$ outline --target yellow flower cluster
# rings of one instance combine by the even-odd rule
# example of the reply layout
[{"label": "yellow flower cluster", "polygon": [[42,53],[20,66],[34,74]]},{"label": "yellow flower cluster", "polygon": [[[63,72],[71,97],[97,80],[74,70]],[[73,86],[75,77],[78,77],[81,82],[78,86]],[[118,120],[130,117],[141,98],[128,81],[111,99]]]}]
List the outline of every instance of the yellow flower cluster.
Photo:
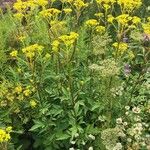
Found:
[{"label": "yellow flower cluster", "polygon": [[117,1],[115,0],[96,0],[97,3],[103,7],[106,11],[111,8],[111,6]]},{"label": "yellow flower cluster", "polygon": [[142,26],[145,34],[146,34],[150,35],[150,18],[149,16],[147,20],[149,21],[147,23],[143,23]]},{"label": "yellow flower cluster", "polygon": [[111,15],[109,15],[107,16],[107,20],[109,23],[113,23],[113,22],[115,19],[116,18]]},{"label": "yellow flower cluster", "polygon": [[14,4],[13,8],[18,11],[17,12],[17,13],[14,14],[14,17],[19,20],[20,20],[24,17],[26,13],[25,13],[28,8],[31,8],[28,10],[28,14],[26,15],[28,15],[30,10],[30,12],[36,9],[37,8],[39,7],[37,6],[41,6],[45,8],[45,7],[48,3],[48,0],[27,0],[25,1],[21,0],[17,0]]},{"label": "yellow flower cluster", "polygon": [[77,11],[78,9],[78,11],[82,9],[83,8],[87,7],[88,5],[88,3],[84,3],[84,1],[82,0],[75,0],[73,4],[76,8]]},{"label": "yellow flower cluster", "polygon": [[116,18],[111,15],[108,15],[107,18],[108,23],[114,24],[114,21],[117,21],[118,24],[124,26],[122,27],[135,28],[137,27],[135,26],[141,23],[141,18],[137,17],[138,16],[133,16],[133,17],[128,14],[122,14],[116,17]]},{"label": "yellow flower cluster", "polygon": [[11,137],[10,136],[10,132],[12,132],[12,127],[10,127],[12,126],[8,127],[5,129],[0,129],[0,143],[4,142],[8,142],[9,141]]},{"label": "yellow flower cluster", "polygon": [[105,31],[106,30],[104,26],[97,26],[96,28],[96,32],[100,33],[104,33]]},{"label": "yellow flower cluster", "polygon": [[17,0],[17,2],[15,2],[13,7],[15,7],[13,8],[19,12],[24,12],[27,8],[31,8],[29,9],[34,10],[36,7],[41,6],[45,7],[48,3],[48,0],[27,0],[25,1],[21,0]]},{"label": "yellow flower cluster", "polygon": [[63,3],[71,3],[75,0],[59,0]]},{"label": "yellow flower cluster", "polygon": [[13,86],[10,82],[4,81],[0,84],[0,105],[1,107],[5,107],[5,106],[9,105],[9,103],[13,102],[14,98],[15,100],[14,92],[11,90]]},{"label": "yellow flower cluster", "polygon": [[112,45],[114,46],[116,50],[118,55],[123,55],[124,53],[125,52],[126,52],[128,48],[128,44],[123,42],[119,43],[116,42]]},{"label": "yellow flower cluster", "polygon": [[102,13],[95,13],[94,15],[97,17],[103,17],[105,15]]},{"label": "yellow flower cluster", "polygon": [[59,48],[60,42],[58,40],[54,40],[51,45],[52,45],[52,48],[53,52],[57,52]]},{"label": "yellow flower cluster", "polygon": [[26,57],[30,58],[30,59],[34,57],[37,52],[40,53],[42,52],[44,47],[40,45],[36,44],[35,44],[33,45],[32,45],[22,49],[22,51],[26,56]]},{"label": "yellow flower cluster", "polygon": [[30,10],[34,10],[37,6],[34,1],[35,0],[26,0],[28,1],[17,0],[16,4],[15,2],[13,7],[16,11],[17,9],[17,12],[21,12],[19,13],[25,12],[27,8],[30,8]]},{"label": "yellow flower cluster", "polygon": [[133,16],[132,18],[132,22],[133,24],[137,24],[141,23],[141,18],[137,17],[138,16]]},{"label": "yellow flower cluster", "polygon": [[21,20],[24,16],[25,15],[19,12],[17,13],[15,13],[14,16],[16,19]]},{"label": "yellow flower cluster", "polygon": [[108,4],[112,4],[116,2],[116,0],[96,0],[98,4],[102,4],[103,3]]},{"label": "yellow flower cluster", "polygon": [[18,94],[20,94],[22,91],[23,90],[21,85],[17,85],[19,86],[15,87],[15,92]]},{"label": "yellow flower cluster", "polygon": [[99,24],[97,20],[95,19],[91,19],[89,20],[88,20],[84,23],[89,27],[94,27],[98,25]]},{"label": "yellow flower cluster", "polygon": [[10,54],[10,56],[15,57],[17,57],[18,53],[18,51],[17,50],[13,50]]},{"label": "yellow flower cluster", "polygon": [[[0,84],[0,107],[3,107],[10,106],[15,103],[18,103],[22,101],[26,98],[30,96],[31,96],[31,94],[35,92],[35,87],[33,86],[29,86],[31,85],[24,87],[19,83],[16,85],[14,85],[8,82],[4,82]],[[32,82],[31,80],[30,82]]]},{"label": "yellow flower cluster", "polygon": [[123,9],[127,11],[131,11],[136,8],[140,7],[142,5],[142,1],[140,0],[117,0],[117,3],[122,7],[122,11]]},{"label": "yellow flower cluster", "polygon": [[70,8],[64,8],[63,11],[67,14],[71,13],[72,11],[72,9]]},{"label": "yellow flower cluster", "polygon": [[120,15],[115,18],[118,23],[122,25],[128,25],[128,22],[132,20],[132,18],[133,17],[129,16],[129,14],[124,14]]},{"label": "yellow flower cluster", "polygon": [[55,8],[49,8],[51,9],[47,9],[40,12],[41,16],[43,16],[45,18],[51,17],[55,17],[58,16],[59,13],[60,15],[61,11]]},{"label": "yellow flower cluster", "polygon": [[34,2],[40,6],[41,6],[45,7],[48,3],[48,0],[34,0]]},{"label": "yellow flower cluster", "polygon": [[[33,93],[31,92],[35,92],[35,88],[31,86],[27,86],[24,90],[23,92],[24,96],[28,97],[29,96]],[[32,82],[32,81],[31,80],[31,82]]]},{"label": "yellow flower cluster", "polygon": [[34,100],[30,100],[30,105],[33,109],[34,108],[37,106],[37,102]]},{"label": "yellow flower cluster", "polygon": [[63,35],[59,37],[59,40],[64,43],[67,47],[71,46],[77,39],[79,35],[78,34],[74,32],[70,32],[70,35]]}]

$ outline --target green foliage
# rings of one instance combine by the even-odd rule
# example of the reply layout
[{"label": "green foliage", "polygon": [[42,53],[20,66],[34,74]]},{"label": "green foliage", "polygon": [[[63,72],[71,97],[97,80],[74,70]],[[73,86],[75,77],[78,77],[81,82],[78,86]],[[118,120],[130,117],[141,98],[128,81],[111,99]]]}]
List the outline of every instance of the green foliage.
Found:
[{"label": "green foliage", "polygon": [[12,126],[11,139],[5,141],[0,134],[0,146],[5,150],[27,150],[31,149],[40,150],[58,150],[62,149],[67,150],[106,150],[148,150],[150,146],[149,142],[150,84],[150,58],[150,28],[150,18],[147,18],[149,11],[147,7],[144,3],[131,6],[123,5],[113,1],[90,1],[84,2],[81,0],[76,0],[71,2],[55,1],[48,4],[46,0],[42,0],[38,3],[31,0],[26,2],[19,1],[14,4],[15,13],[10,11],[1,15],[0,22],[0,125],[0,129],[6,129],[7,126]]}]

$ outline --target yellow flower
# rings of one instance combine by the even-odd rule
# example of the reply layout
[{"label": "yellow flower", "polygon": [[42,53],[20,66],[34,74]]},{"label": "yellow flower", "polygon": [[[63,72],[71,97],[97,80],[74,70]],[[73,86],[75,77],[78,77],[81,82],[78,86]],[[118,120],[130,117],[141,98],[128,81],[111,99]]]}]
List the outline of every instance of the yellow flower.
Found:
[{"label": "yellow flower", "polygon": [[63,3],[71,3],[75,0],[59,0]]},{"label": "yellow flower", "polygon": [[73,6],[74,5],[75,6],[78,11],[79,11],[84,8],[88,6],[88,3],[84,3],[84,1],[82,0],[74,0]]},{"label": "yellow flower", "polygon": [[22,52],[27,56],[25,57],[32,58],[34,57],[36,53],[42,53],[42,52],[44,48],[43,46],[37,44],[33,44],[35,45],[32,45],[22,49]]},{"label": "yellow flower", "polygon": [[97,26],[96,29],[96,31],[100,33],[104,33],[105,31],[105,27],[103,26]]},{"label": "yellow flower", "polygon": [[79,35],[78,34],[74,32],[70,32],[70,35],[63,35],[59,37],[59,40],[63,42],[67,47],[72,45],[75,41],[75,39],[76,41]]},{"label": "yellow flower", "polygon": [[95,13],[94,15],[97,17],[103,17],[105,15],[102,13]]},{"label": "yellow flower", "polygon": [[9,129],[9,131],[9,132],[5,130],[4,129],[0,129],[0,143],[4,142],[8,142],[7,141],[11,139],[9,138],[11,138],[9,133],[10,131],[11,133],[12,128],[9,127],[5,129]]},{"label": "yellow flower", "polygon": [[106,20],[110,23],[114,23],[112,22],[116,19],[111,15],[108,15],[108,19]]},{"label": "yellow flower", "polygon": [[104,4],[103,6],[106,11],[111,8],[111,6],[107,4]]},{"label": "yellow flower", "polygon": [[116,0],[96,0],[97,3],[100,4],[104,3],[105,4],[112,4],[116,2]]},{"label": "yellow flower", "polygon": [[14,17],[19,20],[23,20],[22,19],[24,16],[25,15],[21,13],[17,13],[13,15],[15,16]]},{"label": "yellow flower", "polygon": [[18,94],[22,92],[22,87],[20,85],[15,88],[15,92]]},{"label": "yellow flower", "polygon": [[28,89],[27,89],[23,91],[23,93],[25,96],[29,96],[32,92]]},{"label": "yellow flower", "polygon": [[36,3],[41,6],[46,6],[48,4],[48,0],[37,0]]},{"label": "yellow flower", "polygon": [[98,25],[99,24],[97,20],[93,19],[89,19],[91,20],[87,20],[85,23],[86,25],[90,27],[94,27]]},{"label": "yellow flower", "polygon": [[30,11],[34,10],[38,5],[36,4],[34,0],[23,1],[21,0],[17,0],[17,2],[15,2],[13,8],[16,10],[18,11],[16,12],[23,13],[27,10],[26,9],[30,7]]},{"label": "yellow flower", "polygon": [[70,31],[70,35],[71,39],[77,39],[79,35],[77,34],[79,33],[71,32]]},{"label": "yellow flower", "polygon": [[122,42],[120,43],[116,43],[118,42],[114,43],[113,45],[115,48],[118,54],[124,55],[123,54],[125,53],[123,52],[127,52],[125,51],[129,48],[128,47],[127,43]]},{"label": "yellow flower", "polygon": [[116,17],[117,22],[122,25],[128,25],[128,23],[131,19],[132,21],[132,17],[129,16],[129,14],[121,14],[123,15],[118,15],[120,16]]},{"label": "yellow flower", "polygon": [[140,7],[142,5],[142,1],[140,0],[117,0],[117,2],[123,9],[127,11],[131,11],[136,8]]},{"label": "yellow flower", "polygon": [[23,36],[18,37],[18,38],[22,43],[26,38],[26,36],[25,35]]},{"label": "yellow flower", "polygon": [[33,108],[35,108],[37,106],[37,102],[35,100],[31,100],[30,102],[30,106]]},{"label": "yellow flower", "polygon": [[150,23],[143,23],[142,26],[145,34],[146,34],[150,35]]},{"label": "yellow flower", "polygon": [[67,14],[72,12],[72,9],[68,8],[66,8],[62,10]]},{"label": "yellow flower", "polygon": [[54,40],[51,45],[52,45],[52,50],[55,52],[57,52],[59,48],[59,44],[60,44],[58,40]]},{"label": "yellow flower", "polygon": [[55,8],[49,8],[51,9],[47,9],[40,12],[41,15],[45,18],[50,17],[54,17],[59,16],[57,15],[61,13],[61,11]]},{"label": "yellow flower", "polygon": [[18,53],[18,52],[19,51],[15,50],[11,52],[10,55],[10,56],[15,57],[17,57]]},{"label": "yellow flower", "polygon": [[134,16],[132,19],[132,23],[135,24],[141,23],[141,18],[137,17],[138,16]]}]

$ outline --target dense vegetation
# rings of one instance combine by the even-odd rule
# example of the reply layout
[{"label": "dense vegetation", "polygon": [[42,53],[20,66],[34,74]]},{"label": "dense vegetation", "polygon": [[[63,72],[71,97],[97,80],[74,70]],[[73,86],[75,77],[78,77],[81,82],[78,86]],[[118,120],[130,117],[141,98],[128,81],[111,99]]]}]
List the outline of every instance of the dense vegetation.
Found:
[{"label": "dense vegetation", "polygon": [[132,0],[61,0],[18,0],[11,6],[7,6],[7,12],[0,11],[0,150],[150,150],[150,0]]}]

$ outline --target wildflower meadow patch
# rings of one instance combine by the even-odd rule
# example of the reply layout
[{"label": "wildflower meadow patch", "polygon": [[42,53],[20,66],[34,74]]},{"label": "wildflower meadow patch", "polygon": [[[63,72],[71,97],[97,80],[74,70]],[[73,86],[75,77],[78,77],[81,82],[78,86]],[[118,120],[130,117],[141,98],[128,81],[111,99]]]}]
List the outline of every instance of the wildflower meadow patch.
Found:
[{"label": "wildflower meadow patch", "polygon": [[0,108],[0,150],[150,150],[150,0],[25,0],[7,1],[3,0],[0,4]]}]

